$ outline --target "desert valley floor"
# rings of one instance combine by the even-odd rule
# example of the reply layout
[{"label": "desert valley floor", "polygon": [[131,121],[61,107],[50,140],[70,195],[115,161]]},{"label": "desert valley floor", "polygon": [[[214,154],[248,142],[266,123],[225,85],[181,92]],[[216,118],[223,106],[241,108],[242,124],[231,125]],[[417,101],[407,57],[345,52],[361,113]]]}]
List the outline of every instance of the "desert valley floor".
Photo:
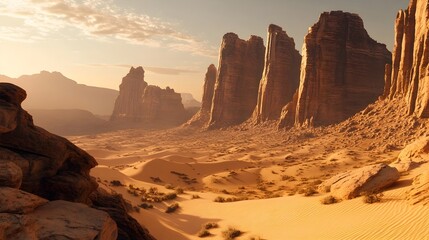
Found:
[{"label": "desert valley floor", "polygon": [[[147,192],[179,193],[175,199],[154,203],[152,209],[136,208],[132,215],[158,239],[201,239],[197,236],[204,224],[214,222],[220,227],[210,230],[211,236],[207,239],[221,239],[221,232],[229,227],[233,227],[245,233],[236,239],[266,239],[270,240],[291,239],[429,239],[429,205],[412,204],[406,194],[413,186],[413,179],[427,168],[427,155],[412,170],[401,173],[401,179],[384,191],[380,202],[369,204],[363,202],[361,197],[328,205],[320,203],[325,195],[313,191],[322,181],[339,173],[376,163],[394,163],[405,146],[428,134],[427,121],[403,114],[405,106],[399,98],[391,102],[379,101],[345,122],[331,127],[278,130],[272,125],[255,126],[250,122],[225,130],[203,131],[199,129],[178,127],[174,129],[157,131],[141,130],[126,130],[94,135],[68,137],[71,141],[94,156],[100,164],[90,172],[104,188],[121,194],[135,206],[139,206]],[[167,206],[177,202],[180,207],[174,213],[165,213]],[[121,184],[112,184],[116,180]],[[183,189],[184,194],[176,190]]]}]

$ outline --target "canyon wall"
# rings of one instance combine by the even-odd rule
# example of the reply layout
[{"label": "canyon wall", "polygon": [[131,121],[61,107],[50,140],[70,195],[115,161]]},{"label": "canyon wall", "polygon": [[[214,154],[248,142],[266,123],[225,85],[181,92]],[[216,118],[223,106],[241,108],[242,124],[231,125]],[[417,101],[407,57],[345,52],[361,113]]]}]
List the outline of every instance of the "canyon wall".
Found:
[{"label": "canyon wall", "polygon": [[209,124],[209,128],[218,128],[230,126],[242,123],[249,118],[252,114],[256,105],[259,86],[264,66],[264,58],[265,48],[262,37],[252,36],[247,41],[240,39],[235,33],[228,33],[224,35],[221,45],[218,68],[218,72],[215,87]]},{"label": "canyon wall", "polygon": [[293,38],[289,37],[285,31],[281,27],[271,24],[268,29],[268,38],[267,49],[265,55],[265,65],[262,79],[259,88],[257,105],[255,111],[256,117],[258,122],[262,122],[268,120],[278,120],[282,109],[287,103],[291,101],[294,94],[297,89],[299,84],[301,60],[301,55],[295,48],[295,43]]},{"label": "canyon wall", "polygon": [[419,117],[429,118],[429,24],[429,0],[411,0],[408,9],[399,11],[395,24],[395,41],[392,68],[391,73],[386,75],[390,88],[385,90],[385,96],[392,98],[398,96],[404,96],[407,102],[408,110],[408,114],[415,114]]},{"label": "canyon wall", "polygon": [[305,38],[301,71],[300,84],[297,97],[296,106],[287,106],[289,109],[296,107],[295,111],[285,111],[280,122],[280,127],[285,127],[285,123],[291,122],[284,120],[293,118],[296,125],[306,125],[317,126],[334,124],[342,121],[352,116],[363,109],[383,94],[384,86],[385,65],[391,63],[391,53],[387,50],[385,45],[377,42],[370,37],[364,27],[363,21],[358,15],[339,11],[322,13],[318,22],[310,28]]}]

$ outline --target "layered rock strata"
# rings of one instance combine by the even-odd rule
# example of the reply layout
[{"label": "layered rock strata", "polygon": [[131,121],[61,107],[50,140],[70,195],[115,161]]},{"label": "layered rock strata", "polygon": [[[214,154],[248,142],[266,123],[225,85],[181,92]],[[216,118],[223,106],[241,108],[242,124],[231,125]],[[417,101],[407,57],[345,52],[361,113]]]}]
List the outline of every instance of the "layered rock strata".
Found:
[{"label": "layered rock strata", "polygon": [[265,65],[262,79],[259,88],[257,105],[255,111],[256,117],[258,122],[269,120],[278,120],[280,116],[282,109],[287,103],[291,101],[294,94],[297,89],[299,84],[301,60],[301,55],[295,48],[295,43],[293,38],[289,37],[285,31],[281,27],[271,24],[268,29],[268,41],[265,56]]},{"label": "layered rock strata", "polygon": [[295,116],[282,116],[286,118],[295,118],[294,123],[298,125],[308,125],[317,126],[334,124],[344,120],[362,110],[369,104],[373,102],[383,93],[384,85],[385,65],[391,63],[391,55],[384,44],[378,43],[370,37],[364,27],[363,21],[358,15],[339,11],[321,13],[319,21],[311,27],[305,38],[303,49],[303,56],[301,68],[301,76],[296,105]]},{"label": "layered rock strata", "polygon": [[209,124],[209,128],[219,128],[226,127],[242,123],[251,116],[256,104],[259,86],[264,66],[264,58],[265,48],[262,37],[252,36],[247,41],[240,39],[235,33],[226,33],[223,38],[220,50],[217,79],[216,80],[210,119]]}]

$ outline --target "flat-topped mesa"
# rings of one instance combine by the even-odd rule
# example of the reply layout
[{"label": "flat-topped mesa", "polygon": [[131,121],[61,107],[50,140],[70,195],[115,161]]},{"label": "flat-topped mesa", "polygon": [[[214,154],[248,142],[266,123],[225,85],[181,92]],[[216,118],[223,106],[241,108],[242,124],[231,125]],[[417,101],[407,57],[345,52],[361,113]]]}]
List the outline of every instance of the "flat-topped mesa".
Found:
[{"label": "flat-topped mesa", "polygon": [[120,93],[116,101],[113,113],[110,121],[122,123],[132,127],[170,127],[179,125],[186,121],[187,115],[188,115],[182,103],[182,99],[179,93],[177,93],[168,87],[165,89],[161,89],[160,87],[149,85],[144,81],[144,71],[142,67],[134,68],[132,67],[129,73],[124,77],[120,86]]},{"label": "flat-topped mesa", "polygon": [[301,56],[298,50],[295,49],[295,43],[293,38],[289,37],[285,31],[281,27],[271,24],[268,29],[268,38],[267,49],[265,55],[265,65],[262,79],[259,87],[258,100],[255,112],[258,123],[268,120],[278,120],[280,116],[282,109],[287,103],[291,101],[293,96],[297,89],[299,84],[301,60]]},{"label": "flat-topped mesa", "polygon": [[177,93],[172,89],[168,87],[164,89],[159,88],[161,87],[149,85],[145,90],[142,99],[141,111],[141,115],[138,116],[141,120],[142,125],[150,127],[160,126],[165,127],[172,126],[176,126],[182,124],[186,120],[187,114],[184,107],[182,103],[182,99],[180,93]]},{"label": "flat-topped mesa", "polygon": [[250,117],[256,105],[260,80],[263,72],[265,47],[262,38],[256,36],[252,36],[246,41],[241,39],[234,33],[228,33],[224,35],[221,45],[218,68],[218,72],[216,80],[210,119],[209,124],[209,129],[226,127],[242,123]]},{"label": "flat-topped mesa", "polygon": [[[306,35],[303,50],[300,84],[298,92],[295,115],[295,124],[317,126],[334,124],[342,121],[362,110],[377,99],[383,93],[384,85],[385,65],[391,63],[391,53],[387,50],[385,45],[377,42],[370,37],[364,27],[362,19],[356,14],[339,11],[321,13],[319,21],[309,29],[309,33]],[[290,119],[291,117],[286,114],[281,117]],[[290,122],[281,120],[280,122]],[[295,111],[287,111],[293,113]]]},{"label": "flat-topped mesa", "polygon": [[115,102],[115,106],[111,118],[112,121],[119,120],[127,120],[138,121],[141,114],[141,99],[143,95],[145,89],[148,85],[144,80],[144,70],[141,66],[136,68],[132,67],[127,75],[122,79],[122,83],[120,85],[120,93]]},{"label": "flat-topped mesa", "polygon": [[411,0],[408,9],[399,11],[395,24],[395,42],[392,68],[390,90],[385,94],[392,98],[398,96],[404,96],[407,102],[408,108],[408,114],[415,114],[419,117],[429,118],[429,25],[429,0]]},{"label": "flat-topped mesa", "polygon": [[211,64],[208,68],[205,77],[203,89],[203,94],[201,107],[199,111],[184,125],[187,126],[195,126],[202,127],[207,124],[210,118],[210,113],[211,111],[214,92],[214,88],[216,80],[217,73],[217,69],[214,64]]}]

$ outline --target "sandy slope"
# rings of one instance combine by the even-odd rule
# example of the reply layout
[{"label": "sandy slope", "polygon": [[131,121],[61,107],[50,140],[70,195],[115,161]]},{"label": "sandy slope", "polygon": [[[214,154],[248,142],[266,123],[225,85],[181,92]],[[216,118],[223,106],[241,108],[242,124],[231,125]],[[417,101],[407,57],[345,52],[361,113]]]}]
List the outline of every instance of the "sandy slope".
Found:
[{"label": "sandy slope", "polygon": [[[406,191],[410,189],[413,177],[428,168],[427,164],[404,174],[396,185],[386,191],[381,203],[364,204],[360,198],[331,205],[322,205],[319,200],[324,196],[303,197],[301,192],[318,184],[323,180],[337,173],[378,162],[390,163],[395,160],[400,150],[417,137],[428,135],[427,121],[405,116],[391,108],[404,108],[396,101],[392,103],[378,102],[346,122],[328,128],[279,130],[270,125],[255,127],[249,123],[224,131],[203,132],[193,129],[178,129],[159,131],[133,130],[70,138],[78,145],[92,154],[101,165],[92,171],[103,187],[121,193],[136,206],[141,203],[140,197],[127,192],[128,185],[148,189],[153,186],[166,193],[175,191],[162,186],[169,185],[184,188],[186,192],[174,200],[154,204],[154,209],[140,211],[132,214],[159,239],[196,239],[202,225],[208,222],[217,222],[221,227],[210,231],[214,236],[208,239],[221,239],[220,232],[230,226],[234,226],[246,233],[238,239],[249,239],[252,235],[272,240],[291,239],[429,239],[429,206],[411,205],[406,200]],[[249,200],[227,203],[217,203],[212,200],[219,196],[226,198],[246,198]],[[164,213],[167,205],[178,201],[181,207],[179,211],[171,214]],[[126,186],[114,187],[108,183],[112,180],[120,180]],[[199,195],[200,199],[192,199],[192,195]]]}]

